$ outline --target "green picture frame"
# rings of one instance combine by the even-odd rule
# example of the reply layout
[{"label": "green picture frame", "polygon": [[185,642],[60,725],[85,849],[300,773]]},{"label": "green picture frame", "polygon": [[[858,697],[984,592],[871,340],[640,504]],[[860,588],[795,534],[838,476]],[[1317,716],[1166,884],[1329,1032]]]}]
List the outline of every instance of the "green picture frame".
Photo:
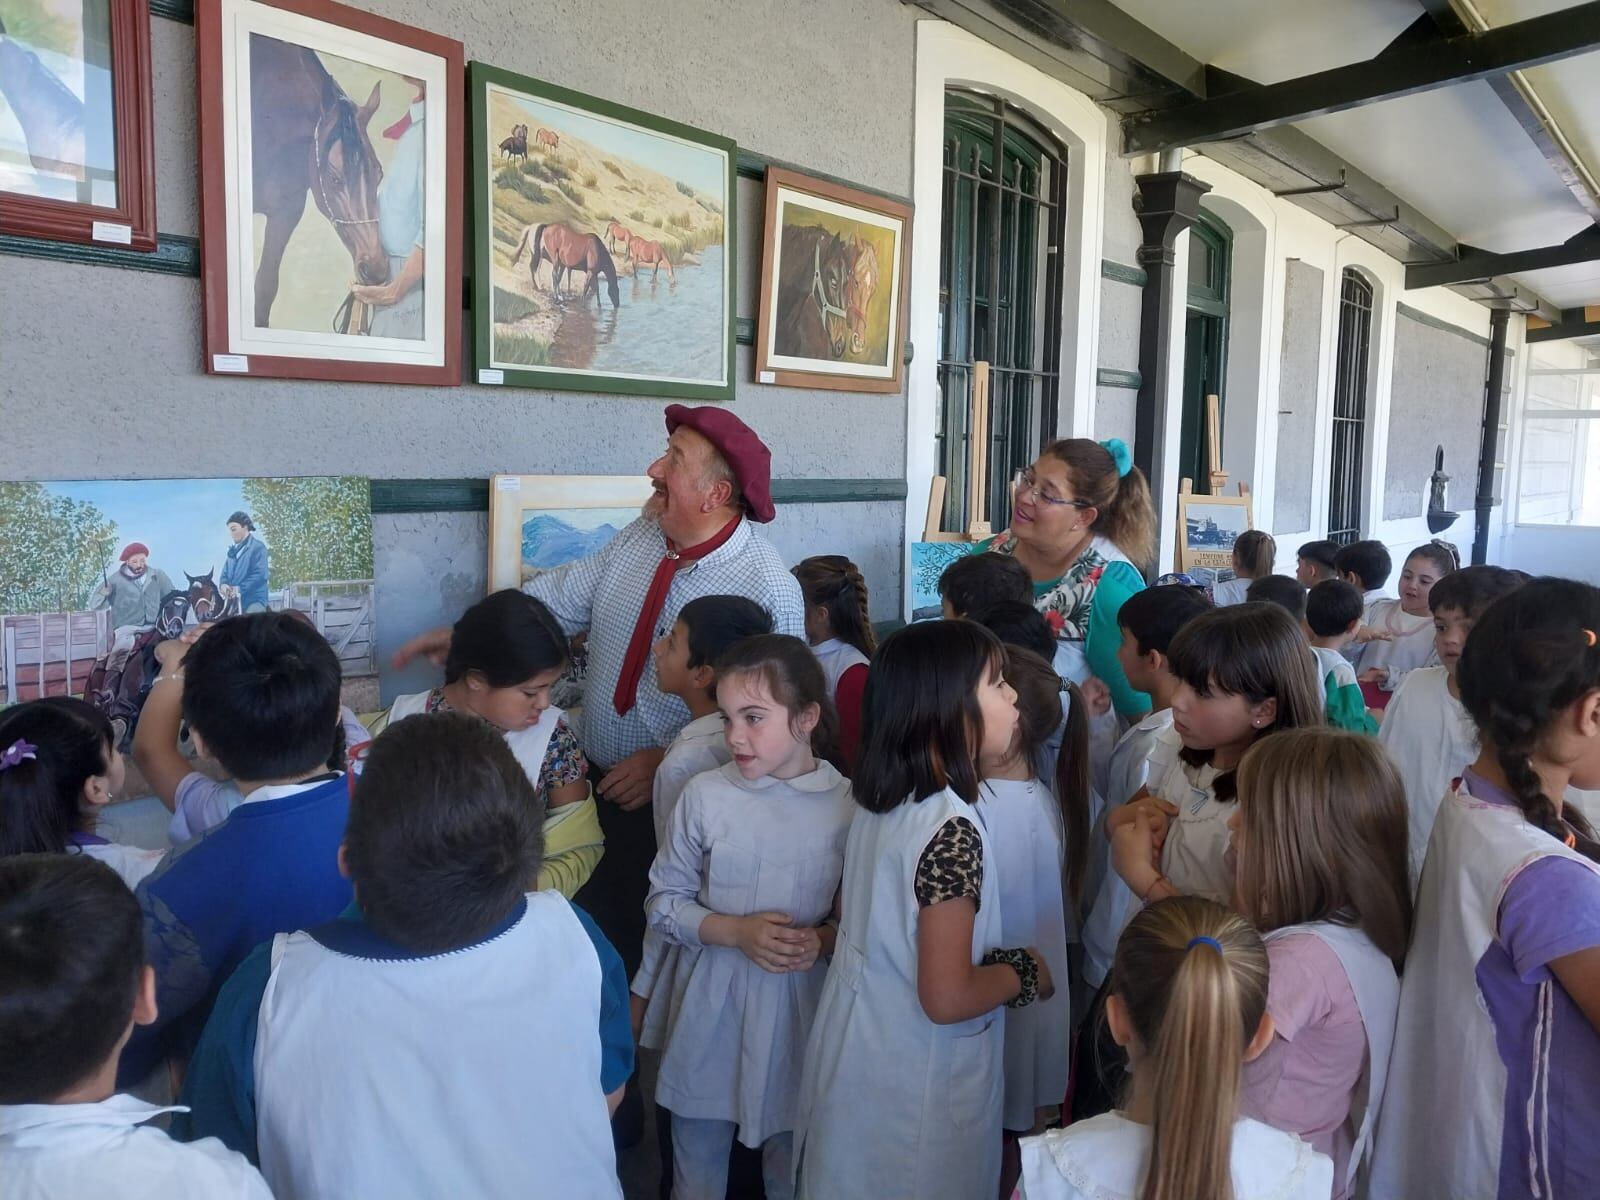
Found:
[{"label": "green picture frame", "polygon": [[473,343],[475,378],[478,383],[712,401],[733,400],[735,349],[736,146],[732,139],[478,61],[468,69],[473,223]]}]

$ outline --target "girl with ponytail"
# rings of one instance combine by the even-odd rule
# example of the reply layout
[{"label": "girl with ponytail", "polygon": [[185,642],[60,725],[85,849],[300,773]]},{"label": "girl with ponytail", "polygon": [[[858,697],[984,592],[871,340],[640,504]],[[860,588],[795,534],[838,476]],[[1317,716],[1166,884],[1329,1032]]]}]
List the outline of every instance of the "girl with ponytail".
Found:
[{"label": "girl with ponytail", "polygon": [[1156,524],[1149,487],[1142,472],[1132,464],[1131,449],[1120,438],[1102,442],[1080,439],[1060,439],[1046,446],[1036,462],[1021,473],[1015,489],[1011,529],[975,549],[1013,556],[1027,569],[1034,583],[1035,603],[1057,629],[1059,645],[1057,664],[1063,675],[1082,685],[1092,676],[1105,686],[1118,713],[1125,718],[1137,717],[1150,708],[1149,698],[1130,687],[1116,657],[1121,638],[1116,615],[1124,599],[1145,587],[1142,572],[1152,566],[1156,555]]},{"label": "girl with ponytail", "polygon": [[854,763],[859,743],[862,707],[869,662],[877,650],[869,614],[868,590],[860,570],[850,559],[840,555],[822,555],[805,559],[792,569],[805,600],[805,627],[807,640],[821,665],[839,718],[840,750],[847,765]]},{"label": "girl with ponytail", "polygon": [[1372,1193],[1375,1198],[1481,1195],[1551,1197],[1593,1195],[1600,1176],[1600,1090],[1600,849],[1585,818],[1565,800],[1569,789],[1600,788],[1600,589],[1571,580],[1539,579],[1498,599],[1477,619],[1456,668],[1462,702],[1478,728],[1480,752],[1441,800],[1418,887],[1416,928],[1402,989],[1388,1093],[1379,1125]]},{"label": "girl with ponytail", "polygon": [[1307,1200],[1330,1196],[1333,1163],[1296,1137],[1238,1115],[1242,1065],[1258,1056],[1274,1036],[1267,1008],[1268,960],[1261,937],[1245,920],[1217,904],[1197,897],[1176,897],[1150,905],[1132,920],[1118,943],[1105,1015],[1113,1037],[1128,1053],[1133,1075],[1123,1109],[1022,1141],[1022,1198],[1037,1200],[1239,1200],[1262,1196]]},{"label": "girl with ponytail", "polygon": [[1239,535],[1232,548],[1232,568],[1235,578],[1217,583],[1212,590],[1214,604],[1219,608],[1245,602],[1250,584],[1274,573],[1276,554],[1276,540],[1268,533],[1258,530],[1247,530]]}]

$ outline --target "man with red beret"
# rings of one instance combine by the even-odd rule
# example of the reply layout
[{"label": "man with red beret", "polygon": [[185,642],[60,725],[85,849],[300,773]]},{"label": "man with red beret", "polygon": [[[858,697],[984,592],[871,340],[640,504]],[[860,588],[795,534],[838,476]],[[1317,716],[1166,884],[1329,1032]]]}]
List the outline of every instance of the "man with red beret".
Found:
[{"label": "man with red beret", "polygon": [[109,681],[122,671],[139,635],[153,628],[158,618],[162,598],[174,589],[170,579],[162,570],[148,566],[149,548],[141,542],[133,541],[124,547],[119,557],[120,566],[95,593],[93,609],[111,609],[114,640],[107,662],[105,676]]},{"label": "man with red beret", "polygon": [[[639,967],[649,869],[656,849],[650,802],[654,775],[668,745],[690,718],[682,699],[660,692],[650,646],[670,630],[681,607],[699,596],[726,594],[748,597],[772,613],[776,632],[805,637],[802,592],[774,547],[752,527],[775,516],[770,490],[770,451],[750,428],[724,407],[666,407],[667,449],[648,469],[654,492],[641,515],[594,555],[533,578],[522,589],[546,603],[570,636],[587,631],[588,675],[580,737],[597,782],[606,847],[598,869],[576,899],[591,912],[632,973]],[[449,629],[438,629],[410,641],[395,657],[399,666],[421,652],[438,657],[449,647]]]}]

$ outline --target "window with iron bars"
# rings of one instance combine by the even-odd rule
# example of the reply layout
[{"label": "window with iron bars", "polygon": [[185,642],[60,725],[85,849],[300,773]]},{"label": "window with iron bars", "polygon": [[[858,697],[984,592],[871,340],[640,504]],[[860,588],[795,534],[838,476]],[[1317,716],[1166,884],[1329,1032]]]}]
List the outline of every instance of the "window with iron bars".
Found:
[{"label": "window with iron bars", "polygon": [[1332,429],[1329,484],[1328,539],[1346,545],[1361,538],[1370,340],[1374,292],[1371,283],[1356,270],[1347,268],[1342,275]]}]

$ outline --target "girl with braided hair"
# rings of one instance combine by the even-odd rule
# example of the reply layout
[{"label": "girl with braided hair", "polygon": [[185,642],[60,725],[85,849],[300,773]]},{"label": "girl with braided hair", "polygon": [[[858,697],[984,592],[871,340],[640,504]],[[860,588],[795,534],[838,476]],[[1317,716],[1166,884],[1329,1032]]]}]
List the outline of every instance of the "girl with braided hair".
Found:
[{"label": "girl with braided hair", "polygon": [[1406,967],[1387,1093],[1380,1121],[1371,1194],[1374,1198],[1593,1196],[1600,1181],[1600,1088],[1600,849],[1587,822],[1565,799],[1569,788],[1594,789],[1600,780],[1600,589],[1570,580],[1539,579],[1495,601],[1475,623],[1458,665],[1461,699],[1479,729],[1480,753],[1444,797],[1436,816],[1421,877],[1414,939]]},{"label": "girl with braided hair", "polygon": [[854,763],[859,743],[863,699],[869,662],[877,650],[868,609],[868,589],[858,566],[841,554],[808,557],[792,569],[804,595],[806,638],[821,664],[839,717],[840,749],[847,766]]}]

